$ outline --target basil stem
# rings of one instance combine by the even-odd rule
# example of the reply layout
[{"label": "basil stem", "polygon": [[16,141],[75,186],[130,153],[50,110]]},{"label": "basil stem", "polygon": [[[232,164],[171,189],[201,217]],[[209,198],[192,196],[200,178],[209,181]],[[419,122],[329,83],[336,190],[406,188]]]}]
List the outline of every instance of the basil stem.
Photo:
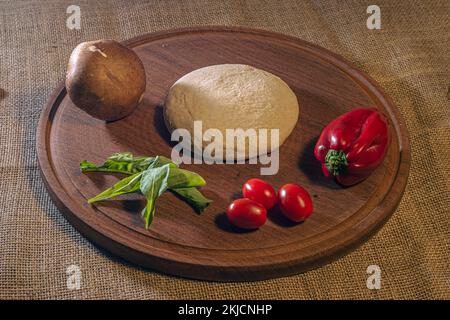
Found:
[{"label": "basil stem", "polygon": [[194,209],[196,213],[200,214],[205,210],[212,201],[204,196],[198,189],[191,187],[186,188],[180,188],[170,189],[170,191],[180,198],[185,201]]}]

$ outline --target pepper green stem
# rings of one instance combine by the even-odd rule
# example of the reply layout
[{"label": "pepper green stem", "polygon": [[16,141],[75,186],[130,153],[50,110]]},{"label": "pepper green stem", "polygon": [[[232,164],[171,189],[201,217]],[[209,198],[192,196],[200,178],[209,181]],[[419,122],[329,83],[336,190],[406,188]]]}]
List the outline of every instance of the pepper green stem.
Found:
[{"label": "pepper green stem", "polygon": [[325,158],[325,164],[329,171],[332,175],[337,176],[342,173],[346,170],[348,164],[345,153],[343,151],[330,149],[327,153],[327,154]]}]

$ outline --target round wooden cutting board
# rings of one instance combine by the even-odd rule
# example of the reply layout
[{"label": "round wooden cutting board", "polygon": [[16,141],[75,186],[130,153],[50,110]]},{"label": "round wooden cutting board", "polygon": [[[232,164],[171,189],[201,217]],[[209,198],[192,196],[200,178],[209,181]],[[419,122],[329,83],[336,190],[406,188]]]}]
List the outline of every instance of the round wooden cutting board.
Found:
[{"label": "round wooden cutting board", "polygon": [[[143,101],[132,115],[116,122],[106,123],[93,118],[73,105],[62,84],[56,89],[42,112],[37,134],[38,158],[44,181],[53,200],[69,221],[85,236],[99,246],[129,261],[161,272],[190,278],[221,281],[246,281],[285,276],[309,270],[339,257],[353,249],[381,226],[396,208],[406,185],[410,162],[410,150],[406,128],[398,110],[373,80],[338,55],[299,39],[269,32],[242,28],[213,27],[175,30],[150,34],[126,41],[144,62],[147,76],[147,86]],[[207,186],[202,188],[203,193],[214,201],[203,214],[197,215],[188,205],[168,192],[157,200],[155,218],[149,230],[145,229],[140,213],[145,203],[140,194],[91,205],[85,201],[115,183],[120,177],[98,173],[82,174],[79,168],[80,159],[101,164],[111,153],[129,151],[137,155],[162,155],[170,157],[173,143],[163,121],[162,108],[169,88],[178,78],[197,68],[224,63],[248,64],[268,71],[282,78],[297,95],[300,105],[300,116],[296,127],[280,150],[280,168],[278,174],[263,177],[277,189],[286,183],[297,183],[305,187],[313,197],[315,212],[306,222],[299,224],[290,223],[275,209],[270,211],[267,223],[258,230],[250,232],[239,231],[229,225],[224,213],[231,200],[240,196],[241,186],[247,179],[260,176],[260,165],[248,164],[222,165],[181,165],[187,169],[197,172],[205,178]],[[345,189],[322,176],[320,165],[313,157],[314,145],[323,127],[335,117],[355,108],[374,106],[387,115],[390,123],[391,143],[383,164],[366,181]]]}]

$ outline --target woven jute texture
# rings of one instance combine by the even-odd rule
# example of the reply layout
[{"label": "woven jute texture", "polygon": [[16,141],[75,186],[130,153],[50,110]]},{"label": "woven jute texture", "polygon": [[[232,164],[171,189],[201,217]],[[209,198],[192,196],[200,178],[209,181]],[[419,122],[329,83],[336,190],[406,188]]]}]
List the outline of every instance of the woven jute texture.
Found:
[{"label": "woven jute texture", "polygon": [[[0,298],[42,299],[57,298],[176,299],[180,298],[289,299],[393,299],[450,299],[450,293],[450,97],[450,1],[374,1],[381,9],[381,30],[369,30],[366,25],[368,3],[364,1],[220,1],[76,1],[81,7],[81,30],[69,30],[66,26],[67,8],[73,1],[50,1],[40,2],[22,1],[0,2]],[[217,283],[188,280],[136,268],[94,247],[71,226],[52,203],[39,176],[36,154],[35,132],[39,116],[49,94],[64,77],[68,56],[75,45],[82,41],[103,38],[123,40],[150,32],[197,25],[232,25],[253,27],[292,35],[319,45],[344,56],[373,77],[394,100],[407,124],[412,146],[412,166],[406,191],[397,210],[383,228],[363,246],[339,260],[316,270],[295,276],[251,283]],[[373,263],[382,269],[381,290],[368,290],[366,268]],[[79,265],[82,275],[81,290],[68,290],[66,268],[72,264]]]}]

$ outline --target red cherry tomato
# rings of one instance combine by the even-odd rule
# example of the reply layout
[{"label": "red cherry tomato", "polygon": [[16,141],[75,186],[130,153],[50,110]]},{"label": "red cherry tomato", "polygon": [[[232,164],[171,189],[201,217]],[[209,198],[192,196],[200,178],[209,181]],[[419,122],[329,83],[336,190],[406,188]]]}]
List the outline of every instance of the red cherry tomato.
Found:
[{"label": "red cherry tomato", "polygon": [[260,204],[252,200],[245,198],[234,200],[230,205],[227,210],[227,216],[230,222],[234,225],[241,228],[248,229],[255,229],[265,224],[267,217],[267,212],[265,208]]},{"label": "red cherry tomato", "polygon": [[254,178],[247,181],[243,186],[242,192],[244,197],[255,201],[261,204],[268,210],[272,208],[277,202],[277,198],[276,193],[272,186],[263,180]]},{"label": "red cherry tomato", "polygon": [[279,203],[282,213],[289,219],[295,222],[300,222],[305,220],[312,214],[313,210],[313,206],[311,198],[308,192],[303,188],[295,184],[286,184],[279,189],[278,193]]}]

